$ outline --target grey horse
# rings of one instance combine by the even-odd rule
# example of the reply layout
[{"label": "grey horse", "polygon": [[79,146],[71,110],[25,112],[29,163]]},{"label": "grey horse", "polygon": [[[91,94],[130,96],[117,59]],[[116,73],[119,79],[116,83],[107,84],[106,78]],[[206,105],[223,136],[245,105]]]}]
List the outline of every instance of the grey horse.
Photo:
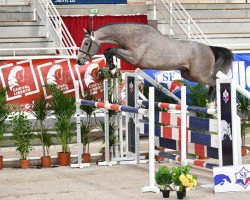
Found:
[{"label": "grey horse", "polygon": [[116,48],[107,49],[104,54],[107,59],[107,63],[111,64],[113,55],[138,67],[144,69],[171,70],[180,70],[182,77],[190,81],[202,83],[211,86],[209,89],[209,102],[213,101],[215,97],[216,74],[219,70],[226,74],[227,74],[231,66],[233,59],[233,53],[228,49],[221,47],[208,46],[208,45],[193,41],[177,40],[167,36],[163,36],[159,31],[149,25],[128,23],[124,23],[120,24],[112,24],[104,26],[94,31],[89,31],[85,30],[85,36],[83,39],[77,58],[77,63],[82,66],[85,62],[98,53],[100,45],[105,43],[108,44],[115,44],[119,46]]}]

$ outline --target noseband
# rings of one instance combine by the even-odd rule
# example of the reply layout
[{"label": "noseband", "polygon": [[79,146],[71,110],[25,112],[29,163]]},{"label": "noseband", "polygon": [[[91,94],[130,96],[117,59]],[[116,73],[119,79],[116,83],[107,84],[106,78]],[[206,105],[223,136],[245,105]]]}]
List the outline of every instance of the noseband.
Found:
[{"label": "noseband", "polygon": [[90,38],[91,42],[88,47],[87,51],[86,52],[81,49],[79,49],[79,53],[80,52],[84,54],[84,59],[88,59],[86,58],[90,59],[91,57],[90,53],[89,52],[93,44],[94,43],[97,47],[98,45],[98,49],[100,46],[95,42],[95,38],[92,36],[85,36],[84,39],[85,37]]}]

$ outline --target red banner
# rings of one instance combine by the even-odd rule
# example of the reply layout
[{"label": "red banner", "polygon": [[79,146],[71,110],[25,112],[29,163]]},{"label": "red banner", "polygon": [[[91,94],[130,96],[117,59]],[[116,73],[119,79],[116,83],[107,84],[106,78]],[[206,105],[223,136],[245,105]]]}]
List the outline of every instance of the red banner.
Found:
[{"label": "red banner", "polygon": [[44,86],[48,84],[54,84],[66,93],[74,94],[75,90],[74,84],[76,80],[79,80],[80,90],[83,94],[85,90],[89,90],[95,99],[103,99],[102,80],[98,76],[98,70],[106,65],[104,58],[98,58],[88,62],[85,66],[79,66],[73,58],[72,60],[66,59],[60,59],[14,60],[0,62],[0,88],[7,88],[6,96],[8,104],[14,104],[21,105],[24,110],[30,109],[33,101],[44,95],[47,100],[51,98],[50,92]]}]

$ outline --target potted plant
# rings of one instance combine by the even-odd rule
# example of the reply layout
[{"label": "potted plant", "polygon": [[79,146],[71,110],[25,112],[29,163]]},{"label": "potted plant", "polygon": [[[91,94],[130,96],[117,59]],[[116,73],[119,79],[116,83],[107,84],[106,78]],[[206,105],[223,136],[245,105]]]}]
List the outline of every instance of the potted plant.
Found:
[{"label": "potted plant", "polygon": [[23,112],[19,112],[17,115],[13,116],[12,121],[12,128],[13,136],[15,140],[16,150],[20,155],[20,165],[22,169],[25,169],[29,167],[29,161],[27,158],[28,154],[34,149],[31,146],[31,142],[33,138],[32,129],[32,125],[31,123],[24,114]]},{"label": "potted plant", "polygon": [[[83,151],[82,158],[84,163],[90,163],[90,155],[89,151],[90,147],[90,143],[96,140],[98,138],[94,138],[90,136],[91,132],[95,127],[95,126],[92,121],[91,118],[93,115],[95,118],[94,112],[97,108],[94,107],[81,105],[80,107],[82,111],[86,114],[86,119],[85,123],[82,123],[81,126],[81,140],[83,147]],[[84,97],[85,100],[93,100],[92,96],[89,91],[87,91]]]},{"label": "potted plant", "polygon": [[[110,122],[109,125],[109,140],[110,160],[112,159],[112,150],[114,151],[114,149],[112,149],[114,146],[117,142],[117,138],[115,134],[116,128],[117,130],[117,124],[116,126],[115,122]],[[105,123],[103,122],[99,122],[99,126],[101,130],[103,133],[104,135],[105,133]],[[99,153],[102,153],[102,158],[105,159],[105,147],[102,147],[99,151]],[[103,137],[103,143],[105,143],[105,137]]]},{"label": "potted plant", "polygon": [[237,101],[238,105],[237,106],[237,110],[241,112],[242,117],[241,124],[241,130],[242,148],[242,156],[245,156],[247,151],[247,148],[245,144],[246,136],[247,131],[246,130],[248,126],[247,122],[247,118],[249,118],[250,110],[249,112],[250,106],[250,100],[243,96],[242,94],[238,93],[237,94]]},{"label": "potted plant", "polygon": [[43,95],[40,99],[36,99],[33,103],[31,112],[36,118],[39,125],[38,137],[42,143],[42,147],[43,155],[41,158],[41,163],[42,167],[50,167],[51,165],[51,157],[49,154],[49,149],[52,144],[52,135],[48,133],[47,129],[46,131],[45,122],[46,118],[50,115],[50,113],[47,108],[48,104],[48,102]]},{"label": "potted plant", "polygon": [[187,164],[186,166],[174,167],[172,169],[172,176],[173,182],[176,187],[177,197],[179,199],[183,199],[186,195],[186,188],[192,189],[193,188],[197,185],[197,177],[193,175],[190,174],[190,168]]},{"label": "potted plant", "polygon": [[163,198],[169,198],[169,194],[171,190],[172,191],[171,185],[173,181],[172,178],[172,173],[168,168],[167,166],[160,166],[158,170],[155,175],[155,178],[156,182],[158,185],[163,195]]},{"label": "potted plant", "polygon": [[[7,126],[5,122],[6,118],[8,117],[9,111],[6,106],[6,98],[5,94],[6,90],[5,89],[1,89],[3,90],[0,90],[0,146],[1,148],[1,143],[4,137],[4,134],[7,128]],[[0,155],[0,170],[2,170],[3,166],[3,156]]]},{"label": "potted plant", "polygon": [[58,153],[58,162],[59,166],[66,166],[70,165],[70,153],[69,144],[72,140],[74,124],[71,122],[71,118],[75,112],[76,107],[75,106],[75,101],[74,97],[70,95],[64,94],[62,90],[58,89],[55,85],[48,85],[48,86],[53,98],[50,103],[52,109],[57,120],[55,124],[55,129],[57,132],[59,136],[62,146],[62,151]]}]

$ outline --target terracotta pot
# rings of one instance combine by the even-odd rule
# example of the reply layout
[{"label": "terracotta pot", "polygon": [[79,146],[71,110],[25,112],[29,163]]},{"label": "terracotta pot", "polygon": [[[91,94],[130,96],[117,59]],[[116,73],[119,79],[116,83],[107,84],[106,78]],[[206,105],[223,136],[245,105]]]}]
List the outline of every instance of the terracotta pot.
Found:
[{"label": "terracotta pot", "polygon": [[202,156],[200,154],[199,159],[204,160],[204,159],[208,159],[208,157]]},{"label": "terracotta pot", "polygon": [[242,146],[241,148],[242,154],[242,156],[246,156],[247,152],[247,147],[246,146]]},{"label": "terracotta pot", "polygon": [[51,167],[51,156],[42,156],[41,159],[41,163],[42,167],[47,168],[47,167]]},{"label": "terracotta pot", "polygon": [[[102,153],[102,157],[105,161],[105,152]],[[110,155],[109,160],[112,160],[112,152],[110,152]]]},{"label": "terracotta pot", "polygon": [[0,170],[2,170],[3,166],[3,156],[0,156]]},{"label": "terracotta pot", "polygon": [[64,152],[66,153],[62,152],[58,152],[58,165],[61,166],[69,166],[70,164],[70,152]]},{"label": "terracotta pot", "polygon": [[91,159],[90,155],[91,154],[86,153],[82,154],[82,157],[83,163],[90,163]]},{"label": "terracotta pot", "polygon": [[21,169],[25,169],[29,168],[29,160],[20,160],[20,165]]}]

